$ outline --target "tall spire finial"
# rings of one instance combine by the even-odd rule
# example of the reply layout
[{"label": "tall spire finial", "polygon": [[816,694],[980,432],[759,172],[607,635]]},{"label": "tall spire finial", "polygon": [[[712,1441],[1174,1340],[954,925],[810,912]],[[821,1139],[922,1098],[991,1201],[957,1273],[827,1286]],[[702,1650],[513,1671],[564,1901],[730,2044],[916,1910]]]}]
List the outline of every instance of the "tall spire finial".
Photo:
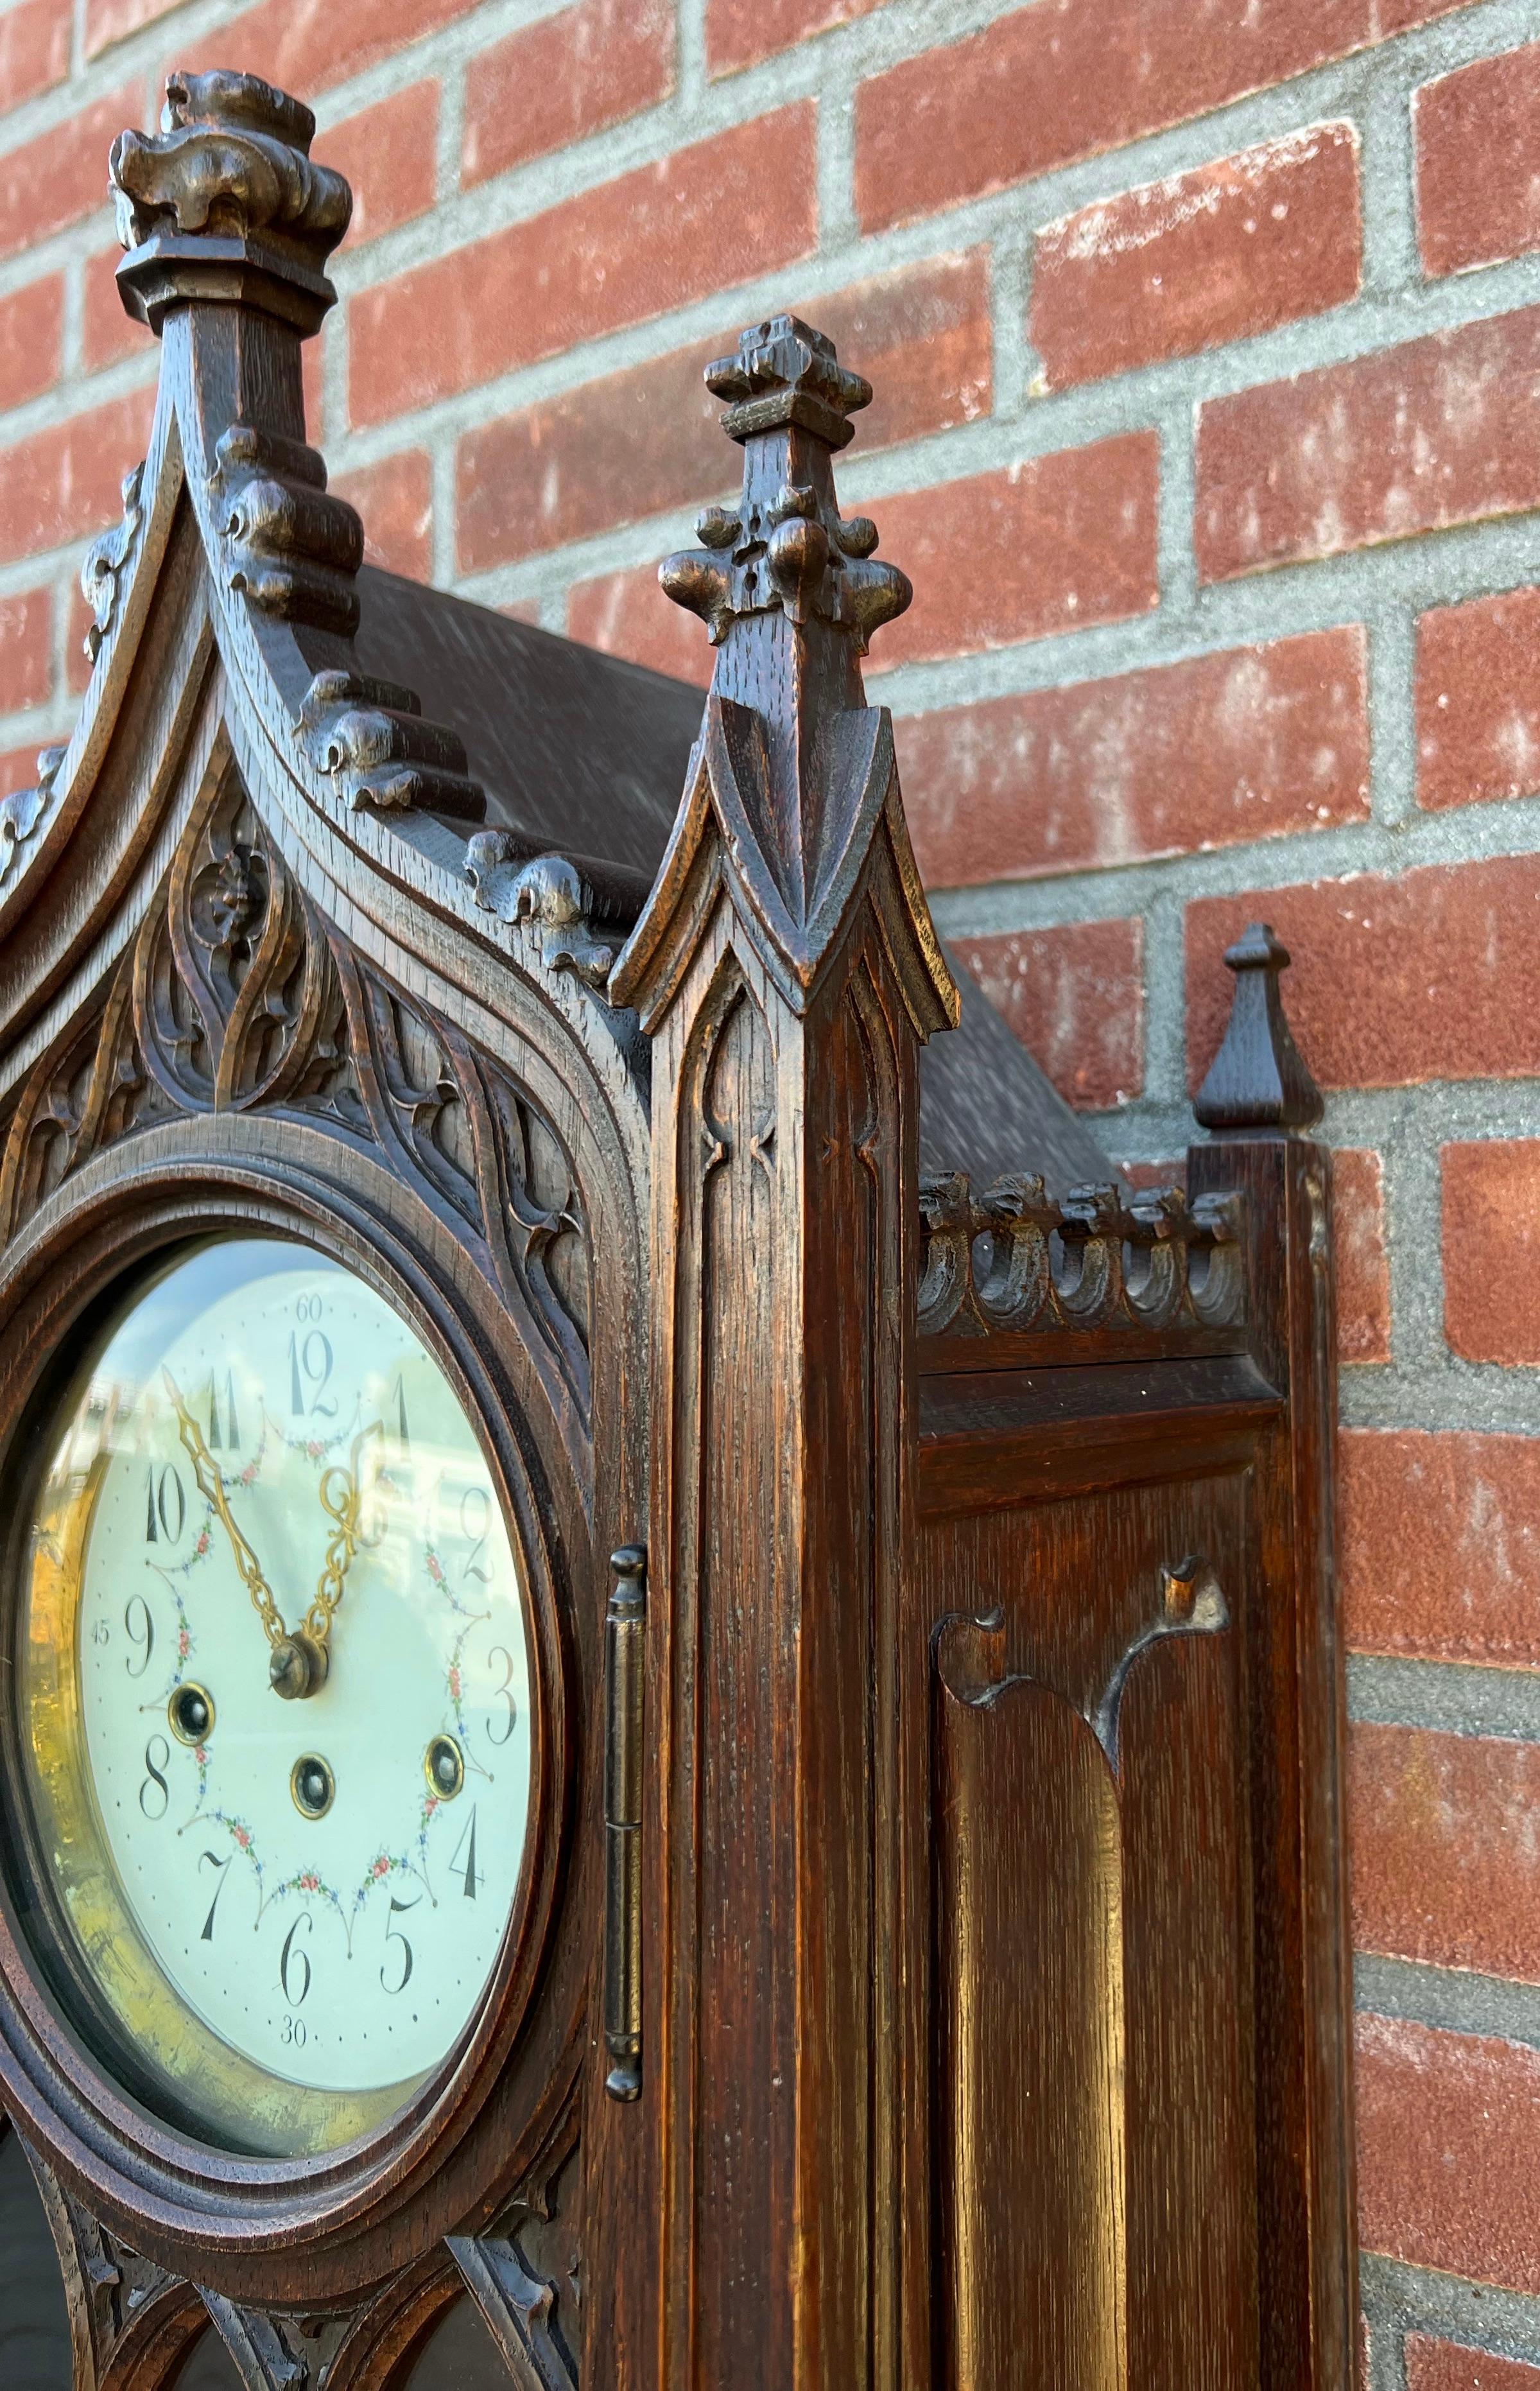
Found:
[{"label": "tall spire finial", "polygon": [[1321,1092],[1295,1044],[1283,1006],[1278,979],[1291,958],[1268,924],[1253,923],[1225,954],[1224,962],[1236,977],[1232,1009],[1224,1038],[1195,1101],[1195,1116],[1203,1126],[1215,1131],[1293,1131],[1317,1121],[1324,1108]]},{"label": "tall spire finial", "polygon": [[309,161],[316,119],[305,106],[255,76],[215,71],[169,76],[160,134],[148,136],[129,129],[114,142],[109,164],[124,257],[116,277],[127,310],[158,332],[167,306],[191,300],[235,302],[256,307],[306,334],[315,331],[337,294],[322,269],[351,220],[352,195],[343,177]]}]

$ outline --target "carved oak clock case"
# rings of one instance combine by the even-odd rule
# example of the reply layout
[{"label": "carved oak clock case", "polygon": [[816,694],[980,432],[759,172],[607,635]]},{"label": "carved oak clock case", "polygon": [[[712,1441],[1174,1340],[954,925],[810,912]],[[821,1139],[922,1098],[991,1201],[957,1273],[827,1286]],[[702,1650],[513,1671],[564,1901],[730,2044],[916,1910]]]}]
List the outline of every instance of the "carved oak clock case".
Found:
[{"label": "carved oak clock case", "polygon": [[[1330,1510],[1329,1172],[1264,928],[1231,950],[1237,1001],[1182,1189],[1132,1197],[1025,1060],[962,1004],[910,851],[887,716],[864,703],[860,659],[911,592],[833,483],[869,387],[793,317],[757,325],[710,373],[744,483],[660,576],[716,651],[704,720],[693,693],[376,573],[304,429],[300,350],[334,296],[324,271],[351,208],[303,106],[249,77],[174,77],[162,132],[114,145],[123,300],[162,342],[149,451],[85,565],[92,675],[74,732],[0,808],[1,2105],[36,2181],[68,2299],[76,2391],[163,2391],[217,2359],[253,2391],[393,2391],[459,2382],[446,2320],[480,2318],[482,2364],[530,2391],[840,2385],[1343,2385],[1352,2361],[1352,2251]],[[1022,1121],[1014,1170],[985,1163],[990,1134]]]}]

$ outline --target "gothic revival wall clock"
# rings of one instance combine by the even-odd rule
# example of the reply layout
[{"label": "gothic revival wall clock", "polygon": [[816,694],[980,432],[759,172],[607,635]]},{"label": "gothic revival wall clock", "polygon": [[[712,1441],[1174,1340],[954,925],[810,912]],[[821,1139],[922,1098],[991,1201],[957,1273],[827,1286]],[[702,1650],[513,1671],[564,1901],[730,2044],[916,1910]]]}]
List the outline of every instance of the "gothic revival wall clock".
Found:
[{"label": "gothic revival wall clock", "polygon": [[125,300],[163,342],[149,452],[86,566],[92,676],[75,732],[0,809],[0,2198],[26,2165],[54,2243],[76,2391],[369,2391],[772,2385],[1345,2384],[1352,2282],[1329,1511],[1329,1176],[1263,929],[1232,950],[1237,1001],[1182,1189],[1132,1198],[997,1021],[961,998],[914,873],[886,715],[864,704],[859,659],[910,594],[832,478],[869,387],[795,317],[755,326],[711,374],[744,488],[661,574],[717,652],[710,699],[375,572],[304,430],[300,359],[350,207],[300,104],[247,77],[174,78],[162,133],[114,146]]}]

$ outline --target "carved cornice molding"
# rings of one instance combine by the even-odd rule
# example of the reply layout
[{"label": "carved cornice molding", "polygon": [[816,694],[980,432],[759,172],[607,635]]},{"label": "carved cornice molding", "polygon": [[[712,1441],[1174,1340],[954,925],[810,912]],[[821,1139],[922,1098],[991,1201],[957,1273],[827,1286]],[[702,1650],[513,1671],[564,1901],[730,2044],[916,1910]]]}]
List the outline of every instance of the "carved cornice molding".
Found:
[{"label": "carved cornice molding", "polygon": [[256,77],[217,71],[169,77],[161,133],[149,136],[128,129],[113,144],[109,167],[125,259],[117,278],[130,311],[157,330],[168,305],[190,300],[243,300],[306,331],[314,331],[336,295],[322,269],[351,220],[352,198],[343,177],[309,161],[316,119],[305,106]]},{"label": "carved cornice molding", "polygon": [[1156,1189],[1131,1195],[1112,1184],[1079,1186],[1060,1201],[1047,1196],[1042,1177],[1006,1176],[976,1197],[966,1173],[929,1176],[921,1183],[922,1249],[918,1328],[925,1335],[1118,1328],[1234,1327],[1244,1317],[1245,1282],[1237,1196],[1200,1196],[1190,1206],[1177,1189]]}]

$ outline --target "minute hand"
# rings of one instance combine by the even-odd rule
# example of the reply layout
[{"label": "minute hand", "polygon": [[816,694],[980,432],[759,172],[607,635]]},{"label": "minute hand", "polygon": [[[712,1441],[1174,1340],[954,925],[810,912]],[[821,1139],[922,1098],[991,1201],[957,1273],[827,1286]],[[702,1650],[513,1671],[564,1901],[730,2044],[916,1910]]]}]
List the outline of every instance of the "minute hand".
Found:
[{"label": "minute hand", "polygon": [[[369,1438],[383,1435],[382,1423],[378,1420],[361,1431],[354,1441],[347,1467],[333,1467],[322,1476],[318,1492],[323,1508],[335,1523],[315,1598],[305,1617],[304,1631],[318,1647],[327,1645],[331,1619],[343,1596],[346,1575],[357,1550],[362,1493],[359,1482],[359,1457]],[[331,1480],[341,1478],[343,1489],[339,1496],[331,1492]]]},{"label": "minute hand", "polygon": [[232,1516],[222,1476],[209,1453],[201,1432],[168,1368],[162,1375],[178,1417],[180,1439],[191,1463],[199,1491],[213,1506],[229,1540],[237,1568],[271,1645],[278,1645],[286,1635],[286,1627],[253,1551]]}]

